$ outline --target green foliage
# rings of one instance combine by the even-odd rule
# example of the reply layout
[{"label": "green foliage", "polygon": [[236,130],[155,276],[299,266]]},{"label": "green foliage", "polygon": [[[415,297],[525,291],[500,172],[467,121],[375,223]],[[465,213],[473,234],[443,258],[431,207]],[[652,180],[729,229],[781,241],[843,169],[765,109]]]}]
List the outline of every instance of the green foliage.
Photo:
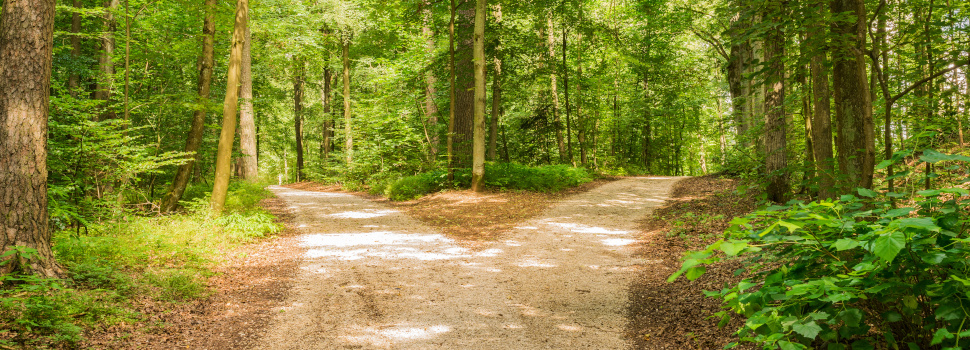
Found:
[{"label": "green foliage", "polygon": [[[912,195],[858,189],[857,195],[844,195],[840,200],[805,203],[794,201],[784,206],[773,206],[734,220],[725,237],[701,251],[689,253],[682,267],[670,280],[683,274],[692,281],[705,273],[705,266],[727,258],[746,258],[749,278],[708,295],[722,299],[727,310],[717,313],[725,323],[732,311],[748,319],[738,331],[741,340],[761,344],[766,348],[797,349],[826,346],[830,349],[873,348],[873,344],[885,344],[893,348],[932,348],[957,349],[970,347],[970,235],[966,213],[970,206],[970,191],[955,187],[920,191]],[[934,152],[926,152],[923,161],[965,161],[965,157],[947,156]],[[897,207],[905,202],[909,207]]]},{"label": "green foliage", "polygon": [[[510,190],[521,190],[537,192],[554,192],[573,187],[592,181],[593,177],[586,169],[560,165],[538,166],[534,167],[512,163],[486,163],[484,182],[487,188]],[[389,184],[384,192],[387,197],[396,201],[413,199],[432,192],[448,188],[467,188],[471,181],[471,169],[456,169],[453,176],[454,180],[449,183],[447,172],[440,170],[402,178]]]}]

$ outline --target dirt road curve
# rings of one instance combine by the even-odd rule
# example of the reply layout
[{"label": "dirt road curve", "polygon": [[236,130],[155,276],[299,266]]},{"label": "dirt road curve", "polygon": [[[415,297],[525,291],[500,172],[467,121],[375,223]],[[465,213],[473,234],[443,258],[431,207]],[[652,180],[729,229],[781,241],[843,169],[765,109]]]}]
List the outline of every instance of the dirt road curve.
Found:
[{"label": "dirt road curve", "polygon": [[348,194],[311,192],[276,187],[270,188],[298,212],[297,223],[308,233],[301,238],[306,254],[295,289],[256,347],[260,349],[622,349],[628,346],[623,334],[626,321],[623,315],[631,267],[640,261],[631,257],[635,221],[645,216],[649,209],[662,203],[677,178],[632,178],[612,182],[560,202],[539,218],[525,222],[500,240],[478,250],[469,250],[402,213]]}]

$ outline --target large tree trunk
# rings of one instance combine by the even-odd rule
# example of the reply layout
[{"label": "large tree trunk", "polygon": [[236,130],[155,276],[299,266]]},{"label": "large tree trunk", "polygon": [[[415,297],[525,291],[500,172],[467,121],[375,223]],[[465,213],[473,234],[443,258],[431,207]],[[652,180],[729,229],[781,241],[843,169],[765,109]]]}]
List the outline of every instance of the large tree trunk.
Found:
[{"label": "large tree trunk", "polygon": [[476,192],[484,191],[485,131],[486,86],[485,77],[485,64],[484,41],[486,0],[476,0],[474,28],[474,76],[475,80],[474,101],[473,158],[471,189]]},{"label": "large tree trunk", "polygon": [[5,254],[16,246],[35,249],[38,253],[30,259],[17,255],[1,258],[0,275],[20,271],[46,277],[62,277],[63,271],[54,259],[51,247],[51,235],[48,215],[46,146],[48,127],[50,81],[51,75],[55,2],[51,0],[5,0],[0,17],[0,233],[0,254]]},{"label": "large tree trunk", "polygon": [[[834,165],[834,156],[832,144],[831,112],[829,82],[826,58],[824,52],[818,52],[811,58],[810,67],[813,97],[812,128],[812,142],[816,168],[819,178],[819,197],[825,199],[831,199],[836,197]],[[814,30],[809,32],[809,41],[818,41],[821,37],[825,37],[824,26],[814,26]]]},{"label": "large tree trunk", "polygon": [[345,151],[346,161],[349,166],[353,161],[353,146],[352,123],[352,119],[350,93],[350,68],[349,51],[350,43],[349,39],[343,42],[342,47],[342,59],[343,69],[342,73],[343,77],[343,107],[345,127]]},{"label": "large tree trunk", "polygon": [[454,154],[454,145],[456,97],[456,59],[455,36],[456,9],[457,5],[455,0],[450,0],[449,41],[449,116],[447,136],[447,161],[448,181],[453,181],[455,159]]},{"label": "large tree trunk", "polygon": [[861,0],[831,0],[830,5],[832,13],[839,14],[847,12],[855,17],[851,21],[845,22],[836,21],[832,26],[832,37],[837,39],[832,41],[835,112],[839,168],[845,179],[839,186],[842,192],[849,192],[856,188],[872,188],[875,160],[874,125],[866,67],[862,54],[865,50],[866,16],[865,3]]},{"label": "large tree trunk", "polygon": [[104,26],[104,32],[101,41],[101,54],[99,58],[99,65],[100,73],[94,95],[94,99],[102,101],[102,111],[99,117],[100,120],[117,118],[117,115],[109,106],[112,95],[113,81],[115,72],[114,68],[113,59],[115,48],[115,44],[114,33],[116,29],[116,21],[114,15],[114,11],[119,7],[119,0],[110,0],[105,3]]},{"label": "large tree trunk", "polygon": [[236,116],[240,85],[242,58],[245,35],[248,24],[248,0],[237,0],[236,7],[235,21],[227,75],[227,89],[224,104],[222,127],[218,147],[216,163],[214,184],[210,203],[212,211],[220,214],[224,209],[230,176],[230,170],[231,156],[236,128]]},{"label": "large tree trunk", "polygon": [[[74,9],[71,16],[72,20],[71,31],[71,48],[72,46],[71,56],[74,61],[78,60],[81,54],[81,17],[79,11],[82,7],[82,4],[80,0],[74,0],[72,5]],[[80,77],[75,68],[72,68],[68,80],[67,86],[69,90],[69,94],[73,97],[77,98],[77,93],[76,89],[80,86]]]},{"label": "large tree trunk", "polygon": [[241,75],[239,135],[240,137],[240,151],[242,155],[238,160],[239,173],[241,178],[248,181],[256,181],[258,177],[258,157],[256,143],[256,130],[254,110],[253,105],[252,67],[251,44],[251,31],[247,26],[245,41],[243,47]]},{"label": "large tree trunk", "polygon": [[293,86],[294,94],[294,120],[297,162],[297,182],[305,180],[304,165],[303,125],[303,92],[305,70],[303,58],[295,57],[294,60]]},{"label": "large tree trunk", "polygon": [[553,104],[553,113],[558,150],[561,163],[566,163],[566,155],[565,142],[563,134],[563,124],[560,118],[560,112],[561,108],[558,94],[556,69],[555,65],[556,58],[554,50],[555,46],[555,33],[553,23],[552,14],[550,10],[547,20],[547,27],[548,33],[547,38],[547,42],[549,54],[550,70],[550,92]]},{"label": "large tree trunk", "polygon": [[187,156],[187,162],[179,166],[172,183],[161,203],[161,211],[166,212],[174,210],[182,197],[192,175],[198,159],[200,159],[198,152],[202,143],[205,126],[206,111],[204,106],[209,98],[210,94],[214,60],[214,37],[215,29],[214,14],[217,0],[205,0],[205,17],[203,27],[203,44],[198,67],[199,73],[197,88],[200,106],[194,113],[189,133],[186,142],[185,151],[194,154]]},{"label": "large tree trunk", "polygon": [[571,122],[571,112],[569,94],[567,55],[568,51],[568,32],[567,27],[564,23],[562,34],[562,61],[564,92],[564,96],[566,128],[566,136],[565,134],[567,149],[567,163],[572,163],[573,161]]},{"label": "large tree trunk", "polygon": [[452,168],[465,168],[472,167],[474,130],[475,84],[475,74],[473,58],[473,41],[475,14],[475,8],[470,6],[464,6],[465,10],[458,11],[456,18],[456,24],[455,43],[456,47],[455,68],[455,92],[453,150]]},{"label": "large tree trunk", "polygon": [[766,191],[769,200],[781,203],[786,202],[789,193],[788,173],[784,170],[787,166],[787,150],[785,100],[785,80],[783,59],[784,55],[785,37],[780,23],[785,2],[780,1],[769,5],[771,14],[766,14],[764,18],[780,24],[774,29],[769,31],[764,42],[764,61],[767,66],[765,70],[764,101],[765,123],[765,138],[764,136],[766,170],[768,177],[768,185]]}]

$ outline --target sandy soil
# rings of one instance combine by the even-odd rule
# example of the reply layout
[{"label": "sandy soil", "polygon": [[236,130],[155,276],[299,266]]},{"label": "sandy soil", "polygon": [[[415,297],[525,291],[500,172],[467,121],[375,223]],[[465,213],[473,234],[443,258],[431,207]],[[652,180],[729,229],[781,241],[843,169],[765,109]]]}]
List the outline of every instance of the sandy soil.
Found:
[{"label": "sandy soil", "polygon": [[585,193],[564,199],[537,218],[524,222],[499,239],[470,249],[394,209],[344,193],[309,192],[272,186],[272,190],[296,211],[296,223],[306,233],[297,239],[306,250],[291,294],[254,348],[263,349],[426,349],[430,348],[507,349],[621,349],[631,344],[625,336],[627,295],[626,289],[633,276],[632,269],[645,263],[632,255],[637,232],[636,222],[665,200],[677,178],[631,178],[605,184]]}]

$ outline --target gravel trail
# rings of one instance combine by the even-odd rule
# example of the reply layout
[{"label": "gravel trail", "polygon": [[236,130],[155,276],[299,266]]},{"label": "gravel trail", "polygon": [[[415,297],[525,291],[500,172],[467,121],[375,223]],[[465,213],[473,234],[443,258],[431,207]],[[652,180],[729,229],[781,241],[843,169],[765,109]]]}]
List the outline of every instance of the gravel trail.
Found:
[{"label": "gravel trail", "polygon": [[635,222],[664,201],[678,178],[642,177],[611,182],[585,193],[565,198],[539,217],[522,223],[516,229],[481,249],[469,250],[399,211],[348,194],[301,191],[279,187],[270,187],[279,197],[287,201],[297,213],[297,223],[307,234],[300,238],[306,254],[291,295],[254,348],[259,349],[624,349],[630,343],[624,338],[626,293],[633,267],[643,262],[630,256],[635,239]]}]

